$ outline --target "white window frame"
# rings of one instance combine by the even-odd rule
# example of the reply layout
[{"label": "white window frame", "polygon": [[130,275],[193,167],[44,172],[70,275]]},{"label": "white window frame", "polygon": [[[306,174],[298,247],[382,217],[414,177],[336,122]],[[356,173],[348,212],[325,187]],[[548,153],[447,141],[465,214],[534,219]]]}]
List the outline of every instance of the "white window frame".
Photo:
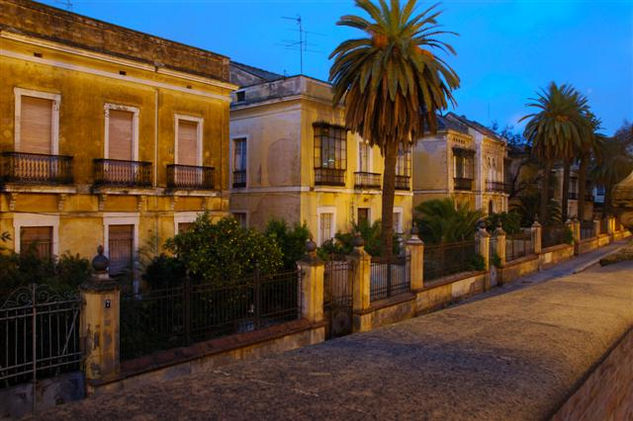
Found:
[{"label": "white window frame", "polygon": [[233,189],[233,178],[235,155],[235,141],[237,140],[244,139],[246,143],[246,186],[240,189],[248,188],[250,183],[249,181],[250,175],[249,167],[250,151],[249,152],[250,144],[250,137],[247,133],[243,135],[237,135],[231,136],[229,156],[230,156],[229,162],[230,180],[230,184],[229,182],[230,189]]},{"label": "white window frame", "polygon": [[235,209],[230,211],[232,217],[234,217],[234,214],[244,214],[245,216],[245,226],[246,228],[250,227],[250,212],[247,210],[237,210]]},{"label": "white window frame", "polygon": [[56,93],[52,93],[14,87],[15,104],[14,137],[14,147],[17,152],[21,152],[21,108],[22,96],[34,97],[37,98],[51,100],[53,100],[51,128],[51,154],[55,155],[59,154],[59,109],[61,101],[61,95]]},{"label": "white window frame", "polygon": [[393,209],[393,213],[395,214],[399,214],[398,223],[398,227],[394,226],[394,230],[397,234],[401,234],[404,232],[403,221],[403,207],[394,207]]},{"label": "white window frame", "polygon": [[104,255],[109,258],[109,225],[134,225],[133,232],[133,263],[138,260],[139,238],[139,225],[140,217],[139,213],[130,213],[115,212],[111,213],[104,213],[102,218],[103,222]]},{"label": "white window frame", "polygon": [[16,253],[20,253],[20,244],[21,240],[20,231],[22,227],[44,227],[51,226],[53,227],[52,250],[53,256],[59,256],[59,222],[60,220],[59,215],[46,215],[30,213],[15,213],[13,217],[14,239],[14,250]]},{"label": "white window frame", "polygon": [[109,116],[110,110],[115,110],[131,112],[133,113],[132,154],[132,161],[138,161],[138,156],[139,144],[138,140],[139,136],[139,108],[117,104],[109,103],[105,103],[104,106],[105,123],[104,134],[104,159],[109,159]]},{"label": "white window frame", "polygon": [[178,212],[174,213],[174,231],[175,235],[179,234],[179,229],[178,227],[180,223],[192,223],[196,221],[196,219],[204,212],[200,211],[200,212],[193,211],[191,212]]},{"label": "white window frame", "polygon": [[204,119],[200,117],[178,114],[174,114],[175,126],[174,151],[174,164],[180,164],[178,161],[178,150],[179,128],[179,120],[193,122],[197,124],[197,145],[198,153],[196,157],[196,166],[202,166],[203,156],[203,125]]},{"label": "white window frame", "polygon": [[361,146],[368,146],[369,148],[368,159],[367,172],[373,172],[373,147],[371,146],[366,142],[362,139],[358,139],[357,156],[358,154],[357,161],[357,165],[358,171],[362,171],[361,168],[361,149],[360,151]]},{"label": "white window frame", "polygon": [[332,222],[330,231],[330,235],[329,239],[334,237],[336,233],[336,207],[332,207],[328,206],[329,207],[317,207],[317,243],[320,247],[326,240],[321,238],[321,215],[325,213],[332,214]]}]

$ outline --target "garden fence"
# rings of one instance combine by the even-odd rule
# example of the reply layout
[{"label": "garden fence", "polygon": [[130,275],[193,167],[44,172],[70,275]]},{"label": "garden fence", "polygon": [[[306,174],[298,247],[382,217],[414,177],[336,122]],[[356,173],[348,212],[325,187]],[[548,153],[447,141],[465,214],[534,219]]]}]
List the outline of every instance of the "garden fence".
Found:
[{"label": "garden fence", "polygon": [[395,256],[387,259],[376,257],[372,258],[371,265],[370,298],[370,302],[394,296],[406,292],[410,291],[410,282],[407,270],[407,264],[409,257],[399,256]]},{"label": "garden fence", "polygon": [[534,253],[534,250],[532,238],[532,234],[530,231],[509,235],[506,238],[506,261],[509,262]]},{"label": "garden fence", "polygon": [[581,222],[580,231],[580,239],[582,240],[592,238],[596,236],[595,227],[593,221],[583,221]]},{"label": "garden fence", "polygon": [[563,225],[553,225],[549,226],[543,226],[542,231],[542,235],[541,240],[542,248],[546,248],[561,244],[567,243],[567,240],[569,228]]},{"label": "garden fence", "polygon": [[424,250],[424,280],[428,281],[454,274],[473,270],[476,253],[476,241],[463,241],[452,243],[443,243],[432,245],[425,245]]}]

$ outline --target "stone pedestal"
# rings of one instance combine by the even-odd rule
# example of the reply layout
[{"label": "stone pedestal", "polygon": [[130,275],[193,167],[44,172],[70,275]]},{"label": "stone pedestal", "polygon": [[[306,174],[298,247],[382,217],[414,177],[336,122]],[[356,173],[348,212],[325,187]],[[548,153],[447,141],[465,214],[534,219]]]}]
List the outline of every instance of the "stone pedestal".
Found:
[{"label": "stone pedestal", "polygon": [[593,222],[594,230],[596,238],[597,237],[601,234],[601,223],[599,219],[594,219]]},{"label": "stone pedestal", "polygon": [[423,279],[424,275],[424,242],[418,237],[417,230],[413,229],[412,232],[411,238],[407,241],[406,246],[407,253],[410,258],[408,263],[410,268],[408,273],[410,274],[410,283],[411,291],[416,291],[422,289],[424,285]]},{"label": "stone pedestal", "polygon": [[541,253],[542,249],[542,226],[538,221],[534,221],[531,228],[532,241],[534,252],[537,256]]},{"label": "stone pedestal", "polygon": [[478,229],[476,236],[477,246],[478,253],[483,257],[484,263],[484,270],[488,272],[490,267],[489,254],[490,256],[490,235],[484,227]]},{"label": "stone pedestal", "polygon": [[501,225],[499,224],[494,232],[494,240],[495,250],[494,250],[496,254],[499,259],[499,266],[504,267],[506,263],[506,234]]},{"label": "stone pedestal", "polygon": [[353,292],[352,298],[353,304],[353,331],[369,331],[372,327],[370,310],[370,293],[371,271],[371,257],[364,249],[364,244],[361,238],[357,237],[355,240],[354,249],[350,257],[352,268],[353,282],[352,280]]},{"label": "stone pedestal", "polygon": [[307,253],[305,258],[296,263],[302,272],[302,280],[299,301],[301,303],[302,317],[311,322],[319,322],[323,320],[324,280],[324,264],[316,255],[316,244],[310,241],[306,244]]}]

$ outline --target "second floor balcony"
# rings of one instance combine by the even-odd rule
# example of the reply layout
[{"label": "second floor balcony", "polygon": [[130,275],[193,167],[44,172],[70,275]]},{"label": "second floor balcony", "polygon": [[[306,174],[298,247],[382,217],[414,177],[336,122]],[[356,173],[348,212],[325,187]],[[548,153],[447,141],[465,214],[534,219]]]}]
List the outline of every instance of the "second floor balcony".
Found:
[{"label": "second floor balcony", "polygon": [[329,168],[315,168],[315,185],[343,186],[345,186],[345,169]]},{"label": "second floor balcony", "polygon": [[72,157],[63,155],[52,155],[17,152],[3,152],[1,156],[0,176],[3,183],[10,183],[30,185],[67,185],[73,183]]},{"label": "second floor balcony", "polygon": [[214,168],[212,167],[172,164],[167,166],[167,187],[171,189],[205,190],[214,190]]},{"label": "second floor balcony", "polygon": [[366,189],[381,189],[381,174],[377,173],[365,172],[355,172],[355,188]]},{"label": "second floor balcony", "polygon": [[151,187],[152,183],[152,165],[150,162],[138,161],[131,161],[108,159],[94,159],[94,182],[95,186],[123,187],[138,187],[140,188]]},{"label": "second floor balcony", "polygon": [[454,190],[465,191],[472,191],[473,189],[473,179],[471,178],[467,178],[455,177],[454,180]]},{"label": "second floor balcony", "polygon": [[486,191],[490,192],[501,193],[509,193],[510,191],[510,185],[506,183],[502,182],[494,181],[487,181],[486,184]]},{"label": "second floor balcony", "polygon": [[395,189],[398,190],[410,190],[410,176],[404,175],[396,175],[395,180]]},{"label": "second floor balcony", "polygon": [[235,188],[241,188],[246,187],[246,170],[234,170],[233,173],[233,181],[232,186]]}]

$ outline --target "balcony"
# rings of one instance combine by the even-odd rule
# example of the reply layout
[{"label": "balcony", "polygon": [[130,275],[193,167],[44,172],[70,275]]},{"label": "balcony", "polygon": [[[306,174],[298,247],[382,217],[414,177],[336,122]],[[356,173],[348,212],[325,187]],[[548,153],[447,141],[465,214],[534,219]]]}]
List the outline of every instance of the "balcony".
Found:
[{"label": "balcony", "polygon": [[486,189],[488,192],[509,193],[510,187],[512,187],[508,184],[503,182],[489,181],[487,181],[486,185]]},{"label": "balcony", "polygon": [[568,192],[568,199],[571,200],[578,200],[578,193],[576,192]]},{"label": "balcony", "polygon": [[345,186],[345,169],[325,168],[315,168],[315,185],[341,186]]},{"label": "balcony", "polygon": [[454,190],[467,191],[472,191],[473,189],[473,179],[469,178],[454,177]]},{"label": "balcony", "polygon": [[241,188],[246,187],[246,170],[234,170],[233,173],[233,184],[232,184],[234,188]]},{"label": "balcony", "polygon": [[123,187],[151,187],[152,164],[150,162],[117,160],[111,159],[94,159],[94,186],[100,186]]},{"label": "balcony", "polygon": [[355,188],[362,189],[381,189],[381,174],[377,173],[363,172],[355,172]]},{"label": "balcony", "polygon": [[73,183],[72,156],[39,154],[16,152],[3,152],[1,156],[1,161],[0,174],[3,183],[10,183],[30,185],[67,185]]},{"label": "balcony", "polygon": [[395,189],[398,190],[410,190],[410,176],[402,175],[396,175],[395,178]]},{"label": "balcony", "polygon": [[204,190],[214,190],[214,168],[212,167],[172,164],[167,166],[167,187],[173,189]]}]

